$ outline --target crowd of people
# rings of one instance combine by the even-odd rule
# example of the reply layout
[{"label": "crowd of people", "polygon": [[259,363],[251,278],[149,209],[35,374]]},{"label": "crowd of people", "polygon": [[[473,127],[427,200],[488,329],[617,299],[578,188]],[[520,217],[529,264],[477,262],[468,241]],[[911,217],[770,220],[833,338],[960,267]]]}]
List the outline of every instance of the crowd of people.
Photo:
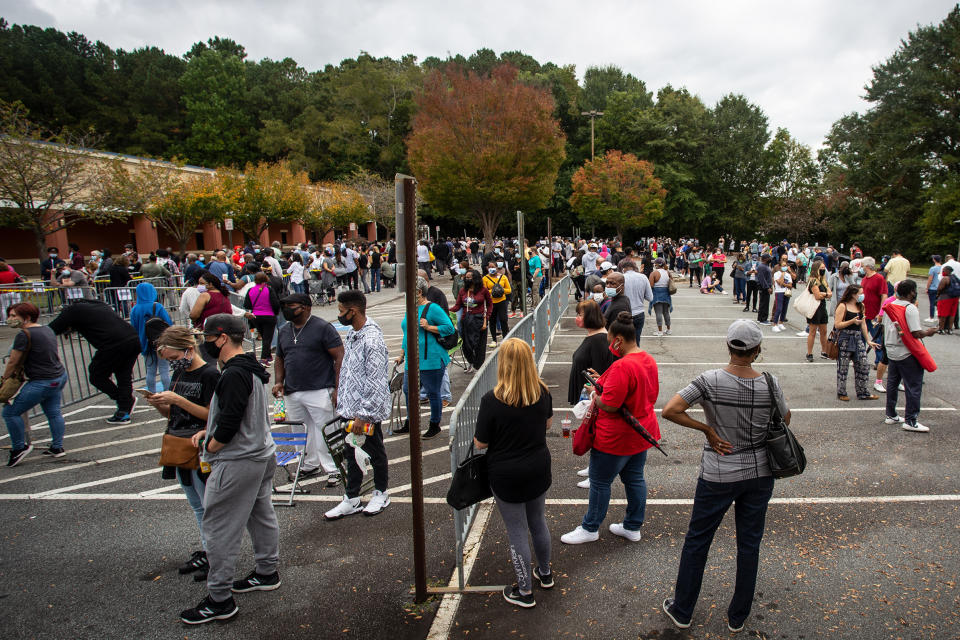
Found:
[{"label": "crowd of people", "polygon": [[[567,394],[568,405],[589,404],[596,419],[588,466],[578,472],[590,498],[580,525],[559,538],[564,545],[594,542],[607,515],[613,480],[619,476],[628,497],[623,520],[608,525],[609,532],[631,542],[640,541],[646,506],[645,455],[661,432],[654,408],[660,393],[657,363],[640,345],[647,314],[655,316],[654,338],[671,338],[674,296],[683,283],[705,295],[728,295],[757,319],[737,320],[727,329],[728,366],[701,373],[667,402],[662,417],[705,434],[705,444],[694,504],[673,595],[662,607],[678,628],[690,626],[710,544],[727,508],[737,509],[737,581],[727,614],[730,631],[742,629],[753,599],[766,507],[774,487],[769,466],[759,444],[774,409],[789,423],[790,413],[778,380],[754,369],[765,333],[785,332],[789,306],[805,321],[806,361],[812,361],[818,336],[821,358],[837,358],[837,399],[847,402],[847,374],[853,364],[856,399],[871,402],[886,394],[886,422],[917,433],[930,430],[918,421],[924,372],[934,368],[921,339],[955,329],[960,286],[954,256],[934,256],[924,285],[931,308],[925,329],[916,303],[920,290],[898,250],[878,261],[853,246],[846,257],[833,248],[793,244],[648,238],[635,244],[555,237],[531,242],[500,238],[489,245],[473,238],[422,239],[417,245],[416,317],[402,319],[403,390],[408,413],[430,404],[426,440],[440,435],[442,407],[452,401],[449,376],[451,339],[462,347],[468,375],[483,367],[488,349],[499,348],[496,386],[481,399],[473,445],[486,450],[491,489],[508,534],[517,582],[503,590],[506,601],[526,609],[536,605],[532,587],[552,588],[551,541],[544,513],[553,472],[545,434],[552,426],[553,400],[524,341],[508,338],[510,321],[540,300],[561,275],[574,282],[575,324],[587,334],[573,355]],[[95,351],[89,363],[89,381],[117,405],[107,423],[130,423],[139,396],[167,420],[161,454],[162,477],[178,479],[198,524],[200,545],[179,569],[206,581],[208,593],[197,606],[183,611],[180,620],[191,625],[231,617],[239,611],[232,594],[279,588],[279,532],[271,498],[276,461],[268,407],[272,397],[283,399],[286,420],[304,424],[307,437],[299,478],[325,476],[326,485],[344,487],[343,500],[323,515],[330,521],[360,513],[373,517],[390,505],[383,423],[391,418],[390,362],[383,330],[367,313],[368,295],[395,284],[397,256],[395,244],[342,241],[324,246],[264,247],[251,243],[205,255],[157,251],[142,262],[131,246],[116,258],[106,249],[83,256],[73,244],[65,261],[53,247],[42,265],[44,281],[61,286],[81,286],[106,274],[122,288],[138,275],[129,310],[94,298],[74,298],[45,326],[35,305],[25,302],[7,308],[7,325],[17,330],[2,380],[19,375],[27,381],[2,411],[11,437],[10,467],[20,464],[32,450],[23,416],[38,404],[47,417],[52,439],[45,456],[65,456],[61,394],[69,379],[59,355],[57,335],[79,333]],[[343,478],[322,435],[324,427],[338,419],[367,426],[353,442],[373,469],[374,490],[365,505],[360,497],[365,468],[349,454]],[[244,527],[253,539],[255,565],[243,580],[232,580]],[[406,371],[413,346],[406,342],[408,322],[417,323],[420,390],[410,390]],[[337,303],[337,326],[314,313],[314,305]],[[774,396],[777,406],[757,411],[739,399]],[[133,367],[143,358],[146,388],[133,390]],[[905,415],[895,413],[899,390],[907,394]],[[453,306],[438,284],[449,273]],[[253,329],[262,343],[257,354],[246,341]],[[696,403],[704,408],[703,422],[686,413]],[[877,373],[871,390],[869,350]],[[537,562],[531,571],[530,533]],[[584,386],[583,370],[595,377]]]}]

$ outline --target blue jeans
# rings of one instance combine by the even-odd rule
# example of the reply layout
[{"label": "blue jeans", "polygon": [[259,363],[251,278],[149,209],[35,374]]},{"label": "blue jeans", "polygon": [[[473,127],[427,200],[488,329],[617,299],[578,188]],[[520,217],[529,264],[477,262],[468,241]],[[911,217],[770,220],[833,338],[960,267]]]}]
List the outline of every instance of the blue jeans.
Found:
[{"label": "blue jeans", "polygon": [[61,395],[68,378],[66,372],[58,379],[30,380],[25,383],[12,403],[4,406],[2,412],[11,440],[12,450],[19,450],[25,448],[25,426],[22,415],[39,403],[47,419],[52,439],[51,448],[62,448],[65,429],[65,422],[61,412]]},{"label": "blue jeans", "polygon": [[784,292],[779,292],[775,294],[776,308],[773,319],[774,324],[786,321],[787,305],[787,299]]},{"label": "blue jeans", "polygon": [[[875,320],[866,319],[866,324],[868,332],[874,342],[880,342],[879,339],[883,331],[882,322]],[[883,357],[883,349],[874,349],[875,357],[875,364],[879,365]]]},{"label": "blue jeans", "polygon": [[377,268],[372,268],[369,270],[370,278],[370,291],[381,292],[381,270],[378,266]]},{"label": "blue jeans", "polygon": [[582,521],[582,529],[591,532],[597,532],[606,515],[609,504],[612,481],[618,474],[624,485],[627,498],[626,514],[623,523],[624,528],[631,531],[638,531],[644,522],[647,493],[646,483],[643,473],[647,455],[645,451],[637,454],[624,456],[605,453],[594,449],[590,452],[589,474],[590,486],[588,510]]},{"label": "blue jeans", "polygon": [[735,504],[737,556],[736,583],[727,614],[731,626],[739,626],[749,615],[755,590],[759,559],[759,549],[763,534],[767,507],[773,491],[774,481],[772,476],[729,483],[720,483],[698,480],[690,522],[683,546],[675,589],[673,610],[679,620],[685,622],[691,619],[699,594],[708,553],[715,533],[730,505]]},{"label": "blue jeans", "polygon": [[164,391],[170,389],[170,372],[169,361],[158,356],[156,352],[148,352],[144,356],[146,374],[145,377],[145,384],[148,391],[154,393],[158,391],[156,388],[156,377],[159,372],[161,384],[159,391]]},{"label": "blue jeans", "polygon": [[[445,368],[441,385],[441,400],[445,400],[452,403],[452,398],[448,368]],[[422,400],[428,397],[423,386],[421,384],[420,395],[420,399]]]},{"label": "blue jeans", "polygon": [[205,488],[205,481],[200,478],[200,470],[190,470],[192,485],[185,485],[180,477],[181,470],[177,469],[178,480],[191,507],[195,515],[200,532],[200,537],[203,548],[206,549],[206,544],[203,538],[202,531],[202,521],[204,512],[203,499]]},{"label": "blue jeans", "polygon": [[642,312],[632,317],[633,324],[635,329],[636,339],[639,341],[645,321],[645,313]]},{"label": "blue jeans", "polygon": [[746,282],[747,282],[745,278],[734,278],[734,290],[735,300],[740,301],[746,301]]},{"label": "blue jeans", "polygon": [[306,293],[306,281],[297,283],[291,282],[290,287],[293,293]]},{"label": "blue jeans", "polygon": [[[442,412],[441,389],[443,377],[446,367],[440,369],[420,370],[420,382],[430,401],[430,422],[440,423]],[[408,384],[408,372],[404,370],[403,385],[403,391],[406,399],[408,414],[412,411],[419,411],[418,407],[410,408]]]},{"label": "blue jeans", "polygon": [[929,318],[934,319],[935,315],[938,297],[938,293],[936,289],[928,289],[929,313]]}]

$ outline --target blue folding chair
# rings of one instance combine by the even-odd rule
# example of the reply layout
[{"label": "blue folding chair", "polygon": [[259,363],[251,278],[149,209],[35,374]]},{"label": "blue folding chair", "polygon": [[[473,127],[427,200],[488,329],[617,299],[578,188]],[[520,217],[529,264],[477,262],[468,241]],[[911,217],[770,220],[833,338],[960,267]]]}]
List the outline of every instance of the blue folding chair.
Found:
[{"label": "blue folding chair", "polygon": [[[303,422],[275,422],[271,432],[276,448],[275,456],[278,467],[282,467],[286,473],[288,482],[291,486],[288,502],[284,503],[277,503],[277,506],[294,506],[294,494],[305,494],[310,493],[309,489],[300,488],[299,482],[302,464],[305,453],[307,438]],[[291,429],[288,431],[273,431],[279,427],[285,427]],[[292,474],[289,465],[296,463],[296,470]],[[273,493],[278,494],[283,493],[274,486]],[[294,427],[300,429],[295,431]]]}]

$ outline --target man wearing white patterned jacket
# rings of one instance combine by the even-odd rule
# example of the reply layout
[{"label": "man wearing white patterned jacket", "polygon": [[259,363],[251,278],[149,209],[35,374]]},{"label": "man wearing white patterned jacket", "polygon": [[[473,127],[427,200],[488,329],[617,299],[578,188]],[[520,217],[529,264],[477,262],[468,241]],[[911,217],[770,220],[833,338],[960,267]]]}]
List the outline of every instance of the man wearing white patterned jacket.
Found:
[{"label": "man wearing white patterned jacket", "polygon": [[[373,496],[362,510],[365,516],[377,515],[390,504],[387,488],[388,480],[388,462],[383,440],[381,422],[389,418],[391,411],[391,404],[388,380],[388,352],[381,329],[377,323],[366,317],[366,297],[358,290],[346,290],[338,295],[339,323],[351,327],[344,341],[344,356],[340,371],[337,402],[337,416],[373,424],[373,433],[366,436],[361,449],[368,454],[373,468],[374,488]],[[361,511],[360,489],[363,479],[363,472],[351,451],[346,455],[347,469],[346,494],[343,501],[324,515],[327,520],[335,520]]]}]

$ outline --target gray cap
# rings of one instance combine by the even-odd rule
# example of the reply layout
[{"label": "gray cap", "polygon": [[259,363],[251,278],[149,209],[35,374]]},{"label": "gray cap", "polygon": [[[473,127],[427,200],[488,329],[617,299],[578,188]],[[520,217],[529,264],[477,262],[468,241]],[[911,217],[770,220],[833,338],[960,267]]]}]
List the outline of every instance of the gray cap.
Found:
[{"label": "gray cap", "polygon": [[225,313],[211,315],[207,318],[203,326],[203,335],[208,336],[218,336],[224,334],[232,337],[243,338],[246,330],[246,324],[243,318]]},{"label": "gray cap", "polygon": [[763,334],[759,326],[756,321],[747,319],[740,319],[735,321],[728,327],[727,334],[727,344],[737,349],[752,349],[761,344]]}]

